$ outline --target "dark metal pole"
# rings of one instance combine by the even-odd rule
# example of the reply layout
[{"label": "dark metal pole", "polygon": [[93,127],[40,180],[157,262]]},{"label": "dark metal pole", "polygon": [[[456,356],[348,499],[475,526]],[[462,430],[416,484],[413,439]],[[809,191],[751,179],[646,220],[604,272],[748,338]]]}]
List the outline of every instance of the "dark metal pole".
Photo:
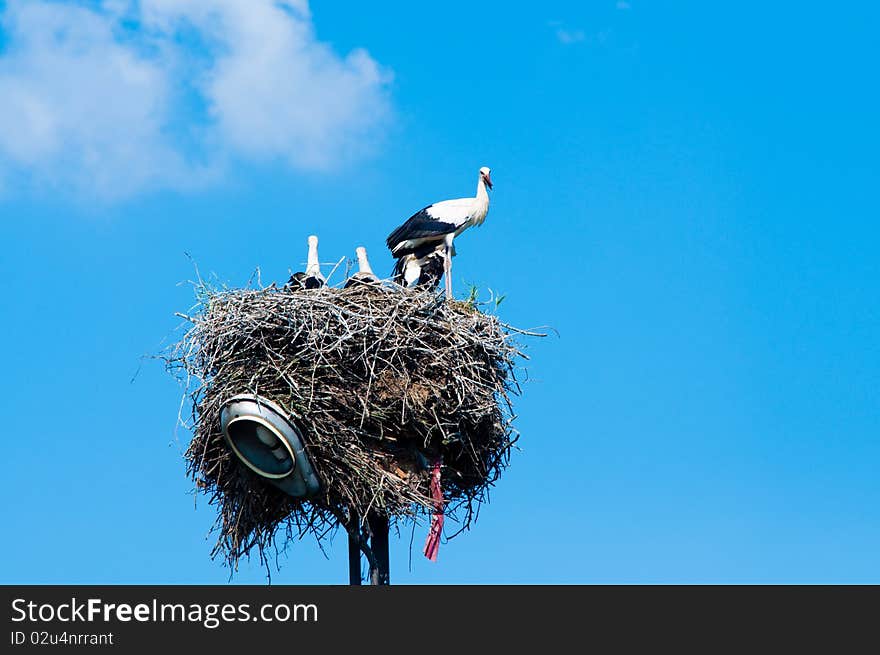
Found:
[{"label": "dark metal pole", "polygon": [[374,513],[370,513],[368,519],[371,535],[371,542],[370,546],[375,560],[375,566],[370,567],[370,585],[390,585],[389,554],[389,522],[388,517]]},{"label": "dark metal pole", "polygon": [[360,529],[359,522],[356,516],[352,516],[352,527],[354,534],[350,531],[348,533],[348,553],[350,585],[360,586],[362,582],[361,573],[361,564],[360,557],[361,553],[360,542]]}]

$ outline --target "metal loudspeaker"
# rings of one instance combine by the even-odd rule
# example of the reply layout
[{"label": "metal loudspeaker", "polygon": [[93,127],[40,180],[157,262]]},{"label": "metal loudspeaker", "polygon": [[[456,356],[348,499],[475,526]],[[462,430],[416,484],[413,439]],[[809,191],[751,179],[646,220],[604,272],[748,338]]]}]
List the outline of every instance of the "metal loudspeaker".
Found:
[{"label": "metal loudspeaker", "polygon": [[296,497],[306,497],[317,493],[320,486],[317,476],[305,452],[301,433],[282,408],[273,402],[255,395],[237,395],[225,401],[221,409],[220,419],[222,432],[228,445],[241,462],[257,474],[289,495]]}]

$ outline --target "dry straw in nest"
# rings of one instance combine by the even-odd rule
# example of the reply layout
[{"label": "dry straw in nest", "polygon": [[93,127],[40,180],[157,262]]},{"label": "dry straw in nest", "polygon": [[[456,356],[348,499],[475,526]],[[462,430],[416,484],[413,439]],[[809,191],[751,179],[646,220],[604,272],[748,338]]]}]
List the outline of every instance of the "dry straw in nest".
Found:
[{"label": "dry straw in nest", "polygon": [[[214,292],[200,286],[200,305],[186,317],[191,327],[167,359],[170,367],[186,378],[192,407],[193,438],[186,454],[189,475],[218,509],[218,539],[212,555],[221,554],[232,567],[256,547],[264,564],[270,547],[311,533],[321,540],[341,524],[354,535],[364,528],[353,521],[372,513],[384,514],[394,521],[415,520],[435,509],[430,490],[431,465],[440,460],[447,515],[458,520],[462,529],[468,528],[486,494],[508,463],[511,447],[516,440],[510,396],[518,392],[514,364],[522,355],[511,336],[523,333],[480,311],[473,302],[446,301],[433,291],[405,289],[391,284],[309,290],[272,287]],[[308,499],[294,499],[267,483],[239,463],[227,448],[220,430],[219,414],[222,401],[241,393],[257,394],[282,406],[302,429],[308,455],[321,481],[320,493]]]}]

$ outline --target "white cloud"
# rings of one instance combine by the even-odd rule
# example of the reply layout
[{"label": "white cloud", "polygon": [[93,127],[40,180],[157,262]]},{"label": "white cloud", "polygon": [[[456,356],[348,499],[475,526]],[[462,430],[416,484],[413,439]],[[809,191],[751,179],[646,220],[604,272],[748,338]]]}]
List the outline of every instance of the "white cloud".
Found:
[{"label": "white cloud", "polygon": [[220,53],[200,86],[224,141],[236,150],[256,158],[285,157],[292,165],[310,168],[328,168],[338,158],[361,146],[362,138],[385,112],[385,98],[380,92],[386,76],[366,51],[356,50],[341,59],[327,46],[316,40],[309,20],[307,3],[244,3],[235,0],[174,2],[169,0],[150,0],[151,16],[161,24],[177,20],[188,21],[214,43]]},{"label": "white cloud", "polygon": [[560,27],[556,29],[556,36],[558,41],[563,44],[569,45],[585,41],[586,35],[582,30],[574,29],[569,29]]},{"label": "white cloud", "polygon": [[0,61],[0,173],[110,198],[126,196],[145,189],[190,187],[213,179],[225,160],[240,158],[256,161],[283,161],[296,169],[325,170],[368,149],[388,116],[387,73],[362,49],[341,57],[316,37],[306,0],[108,0],[98,9],[41,0],[10,0],[1,16],[7,44]]},{"label": "white cloud", "polygon": [[604,47],[608,46],[613,37],[613,32],[610,28],[588,33],[581,29],[568,27],[560,21],[556,20],[546,22],[548,26],[553,29],[554,34],[558,42],[566,46],[571,46],[579,44],[584,44],[591,47]]},{"label": "white cloud", "polygon": [[0,61],[0,160],[7,173],[33,174],[54,185],[93,189],[97,195],[111,197],[125,195],[138,189],[175,180],[187,167],[163,133],[169,96],[169,78],[156,62],[139,57],[115,39],[112,25],[105,17],[79,7],[10,1],[3,18],[10,45]]}]

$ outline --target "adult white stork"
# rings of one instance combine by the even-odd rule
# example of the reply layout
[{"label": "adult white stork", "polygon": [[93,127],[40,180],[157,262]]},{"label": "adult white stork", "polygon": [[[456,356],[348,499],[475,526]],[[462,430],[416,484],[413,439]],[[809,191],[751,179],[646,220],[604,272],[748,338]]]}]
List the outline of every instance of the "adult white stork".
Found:
[{"label": "adult white stork", "polygon": [[451,259],[455,253],[453,242],[456,237],[469,227],[483,224],[489,208],[489,197],[487,189],[492,189],[489,167],[484,167],[479,170],[476,196],[439,202],[428,206],[415,214],[388,236],[386,243],[392,254],[398,261],[395,267],[395,273],[412,279],[417,269],[421,275],[421,263],[427,263],[425,256],[442,255],[447,299],[452,298]]},{"label": "adult white stork", "polygon": [[322,274],[321,274],[317,248],[318,244],[318,237],[311,234],[308,238],[308,255],[306,271],[294,273],[288,281],[287,286],[296,286],[307,289],[316,289],[324,286],[326,281]]},{"label": "adult white stork", "polygon": [[369,263],[367,256],[367,251],[363,246],[356,249],[359,270],[346,281],[344,288],[348,288],[352,286],[366,284],[374,284],[378,282],[378,279],[373,272]]}]

